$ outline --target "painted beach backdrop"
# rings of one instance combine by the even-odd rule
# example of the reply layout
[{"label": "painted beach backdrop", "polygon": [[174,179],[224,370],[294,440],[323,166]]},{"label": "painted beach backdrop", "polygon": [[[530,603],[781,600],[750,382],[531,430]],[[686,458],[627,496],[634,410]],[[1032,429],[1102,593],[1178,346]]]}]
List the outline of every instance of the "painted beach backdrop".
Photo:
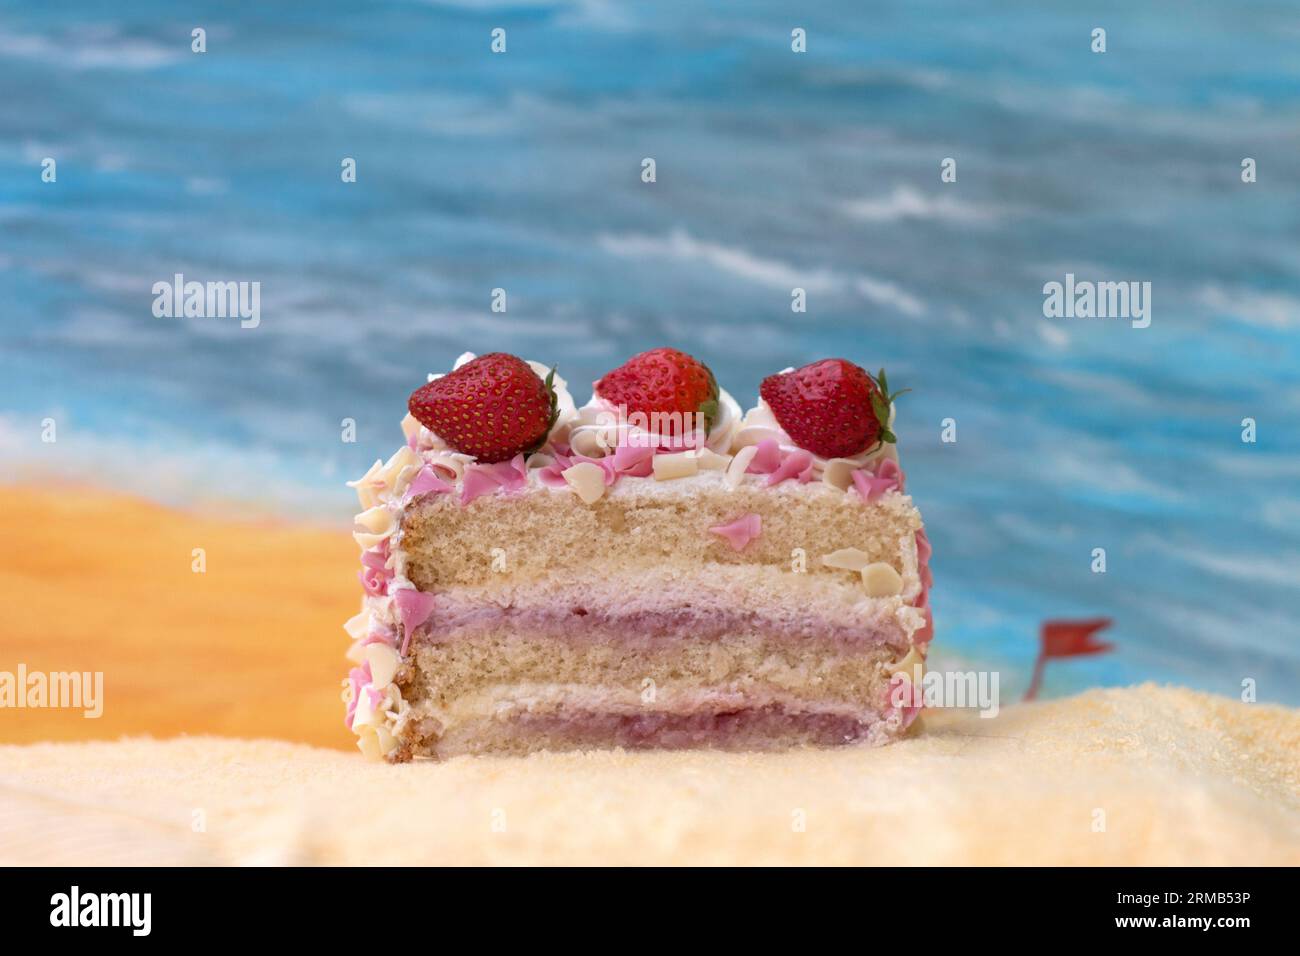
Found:
[{"label": "painted beach backdrop", "polygon": [[[206,5],[145,0],[119,5],[74,1],[0,8],[0,479],[48,488],[49,476],[178,506],[344,527],[356,503],[342,483],[397,447],[406,394],[465,350],[506,350],[555,364],[577,391],[635,351],[668,343],[701,356],[744,405],[767,373],[830,355],[848,356],[913,389],[898,405],[902,460],[936,548],[934,602],[942,660],[997,667],[1024,686],[1042,617],[1112,615],[1118,652],[1053,667],[1045,693],[1153,679],[1234,695],[1253,677],[1261,700],[1300,703],[1300,56],[1300,7],[1287,3],[1101,3],[1085,11],[1032,3],[827,3],[345,2]],[[5,613],[31,600],[77,605],[75,564],[49,555],[106,526],[61,511],[58,541],[48,534],[49,497],[6,493]],[[1151,281],[1151,324],[1044,318],[1042,286],[1065,278]],[[154,317],[152,285],[179,272],[188,279],[261,282],[261,323]],[[178,567],[162,571],[158,511],[105,532],[146,543],[121,568],[143,594],[193,586],[185,533],[173,543]],[[356,585],[343,557],[312,617],[278,635],[343,655],[332,602],[351,606]],[[249,620],[276,614],[273,580],[241,611]],[[957,159],[957,183],[940,183],[942,158]],[[507,289],[508,313],[490,311],[491,289]],[[807,313],[790,311],[791,288],[807,290]],[[506,29],[507,53],[490,53],[490,31]],[[1090,52],[1092,28],[1107,29],[1107,52]],[[807,30],[807,53],[791,52],[792,28]],[[656,159],[657,183],[640,181],[642,158]],[[190,52],[193,28],[206,29],[207,53]],[[357,421],[357,442],[340,441],[342,419]],[[1092,573],[1093,548],[1106,549],[1107,573]],[[1258,182],[1242,183],[1244,157],[1257,161]],[[357,182],[341,182],[343,158],[356,159]],[[1257,442],[1242,442],[1242,419],[1257,420]],[[57,160],[57,182],[41,182],[44,158]],[[42,442],[44,418],[57,422],[57,442]],[[956,420],[957,442],[940,441],[946,418]],[[136,620],[123,611],[113,625],[129,636]]]}]

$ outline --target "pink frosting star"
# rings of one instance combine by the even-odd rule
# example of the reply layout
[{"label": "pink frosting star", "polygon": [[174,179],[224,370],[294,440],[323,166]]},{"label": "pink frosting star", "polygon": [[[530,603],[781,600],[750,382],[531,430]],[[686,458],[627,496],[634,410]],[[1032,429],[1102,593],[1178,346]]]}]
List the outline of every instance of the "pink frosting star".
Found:
[{"label": "pink frosting star", "polygon": [[386,539],[380,546],[364,551],[361,556],[362,569],[358,574],[366,594],[374,597],[383,596],[388,593],[388,585],[393,573],[387,568],[388,553],[388,543]]},{"label": "pink frosting star", "polygon": [[779,465],[769,476],[765,484],[770,487],[788,479],[795,478],[801,483],[805,483],[811,479],[813,459],[812,454],[801,448],[785,453]]},{"label": "pink frosting star", "polygon": [[432,465],[426,464],[409,484],[405,497],[407,501],[428,493],[448,493],[454,491],[454,486],[443,479]]},{"label": "pink frosting star", "polygon": [[775,439],[765,439],[756,444],[757,452],[746,469],[746,473],[755,474],[770,474],[776,471],[781,465],[781,451],[779,445]]},{"label": "pink frosting star", "polygon": [[348,729],[352,729],[356,710],[362,691],[370,686],[372,679],[369,662],[352,669],[349,673],[349,686],[351,690],[351,696],[345,716],[345,723]]},{"label": "pink frosting star", "polygon": [[743,550],[750,542],[760,536],[762,529],[760,515],[751,513],[742,516],[726,524],[709,527],[709,531],[726,539],[733,549],[738,552]]},{"label": "pink frosting star", "polygon": [[904,474],[893,459],[884,459],[874,474],[865,468],[855,470],[852,474],[854,484],[863,500],[869,502],[877,499],[890,490],[904,491]]},{"label": "pink frosting star", "polygon": [[502,489],[508,494],[513,494],[523,489],[527,482],[527,472],[524,456],[521,452],[508,462],[487,463],[477,463],[467,466],[464,473],[460,501],[461,506],[467,505],[480,496]]},{"label": "pink frosting star", "polygon": [[538,479],[549,488],[565,488],[567,484],[563,476],[564,471],[578,463],[592,463],[602,470],[605,486],[613,486],[621,476],[646,477],[652,474],[655,448],[651,446],[619,445],[611,456],[596,458],[578,454],[553,454],[554,463],[538,470]]},{"label": "pink frosting star", "polygon": [[929,604],[929,593],[933,583],[933,575],[929,567],[932,548],[923,529],[916,532],[915,537],[918,559],[918,571],[921,583],[921,589],[914,606],[924,611],[926,624],[913,636],[914,643],[921,645],[928,644],[933,635],[933,614]]}]

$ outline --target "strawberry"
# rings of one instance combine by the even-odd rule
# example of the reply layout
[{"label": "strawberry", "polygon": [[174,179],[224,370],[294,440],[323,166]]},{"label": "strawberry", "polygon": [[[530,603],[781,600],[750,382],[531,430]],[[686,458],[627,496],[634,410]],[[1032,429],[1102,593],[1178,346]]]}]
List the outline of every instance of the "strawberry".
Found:
[{"label": "strawberry", "polygon": [[854,456],[873,447],[879,442],[895,442],[896,438],[888,427],[891,402],[906,390],[890,394],[884,368],[875,379],[862,368],[844,359],[825,359],[789,372],[772,375],[762,381],[759,394],[771,409],[779,424],[799,447],[825,458]]},{"label": "strawberry", "polygon": [[497,352],[477,357],[448,374],[426,384],[411,394],[408,405],[411,414],[455,450],[470,455],[485,463],[506,461],[520,453],[534,450],[544,443],[558,413],[553,384],[554,368],[544,382],[526,362],[510,354]]},{"label": "strawberry", "polygon": [[637,354],[622,365],[604,375],[593,387],[598,397],[618,406],[624,406],[629,414],[638,412],[648,416],[654,413],[700,414],[703,418],[707,432],[718,412],[718,386],[711,370],[705,365],[686,353],[670,348],[659,348]]}]

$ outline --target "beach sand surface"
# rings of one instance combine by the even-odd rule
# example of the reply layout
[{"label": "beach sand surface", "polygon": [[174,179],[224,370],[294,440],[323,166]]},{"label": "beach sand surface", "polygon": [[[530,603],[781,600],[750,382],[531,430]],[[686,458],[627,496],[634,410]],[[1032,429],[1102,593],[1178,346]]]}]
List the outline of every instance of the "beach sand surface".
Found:
[{"label": "beach sand surface", "polygon": [[969,712],[930,711],[917,735],[883,748],[847,748],[767,754],[593,752],[510,758],[469,758],[391,766],[337,751],[284,742],[200,738],[0,746],[0,863],[459,864],[1187,864],[1300,865],[1300,713],[1286,708],[1231,701],[1191,691],[1145,685],[1008,708],[991,721]]}]

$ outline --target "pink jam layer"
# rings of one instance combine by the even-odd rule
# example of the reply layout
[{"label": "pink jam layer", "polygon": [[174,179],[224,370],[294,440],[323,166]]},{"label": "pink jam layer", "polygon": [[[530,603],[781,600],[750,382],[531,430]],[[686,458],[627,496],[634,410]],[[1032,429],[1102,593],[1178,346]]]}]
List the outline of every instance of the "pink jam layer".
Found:
[{"label": "pink jam layer", "polygon": [[891,614],[882,614],[879,620],[853,623],[808,613],[795,620],[778,620],[752,608],[703,606],[631,611],[622,608],[569,605],[514,607],[461,603],[444,594],[426,632],[417,635],[417,643],[443,644],[504,627],[526,636],[543,634],[573,641],[615,641],[625,646],[648,645],[675,640],[709,640],[735,634],[755,634],[793,641],[822,641],[845,648],[863,649],[886,645],[902,650],[908,646],[907,634]]},{"label": "pink jam layer", "polygon": [[871,712],[855,716],[824,713],[791,713],[777,705],[715,713],[680,714],[659,712],[632,715],[585,713],[562,716],[523,715],[511,721],[522,737],[530,734],[562,739],[575,748],[616,746],[631,749],[678,749],[701,748],[738,749],[770,749],[783,746],[792,738],[818,746],[833,746],[862,742],[883,743],[900,733],[902,728],[888,728],[881,723],[881,716]]}]

